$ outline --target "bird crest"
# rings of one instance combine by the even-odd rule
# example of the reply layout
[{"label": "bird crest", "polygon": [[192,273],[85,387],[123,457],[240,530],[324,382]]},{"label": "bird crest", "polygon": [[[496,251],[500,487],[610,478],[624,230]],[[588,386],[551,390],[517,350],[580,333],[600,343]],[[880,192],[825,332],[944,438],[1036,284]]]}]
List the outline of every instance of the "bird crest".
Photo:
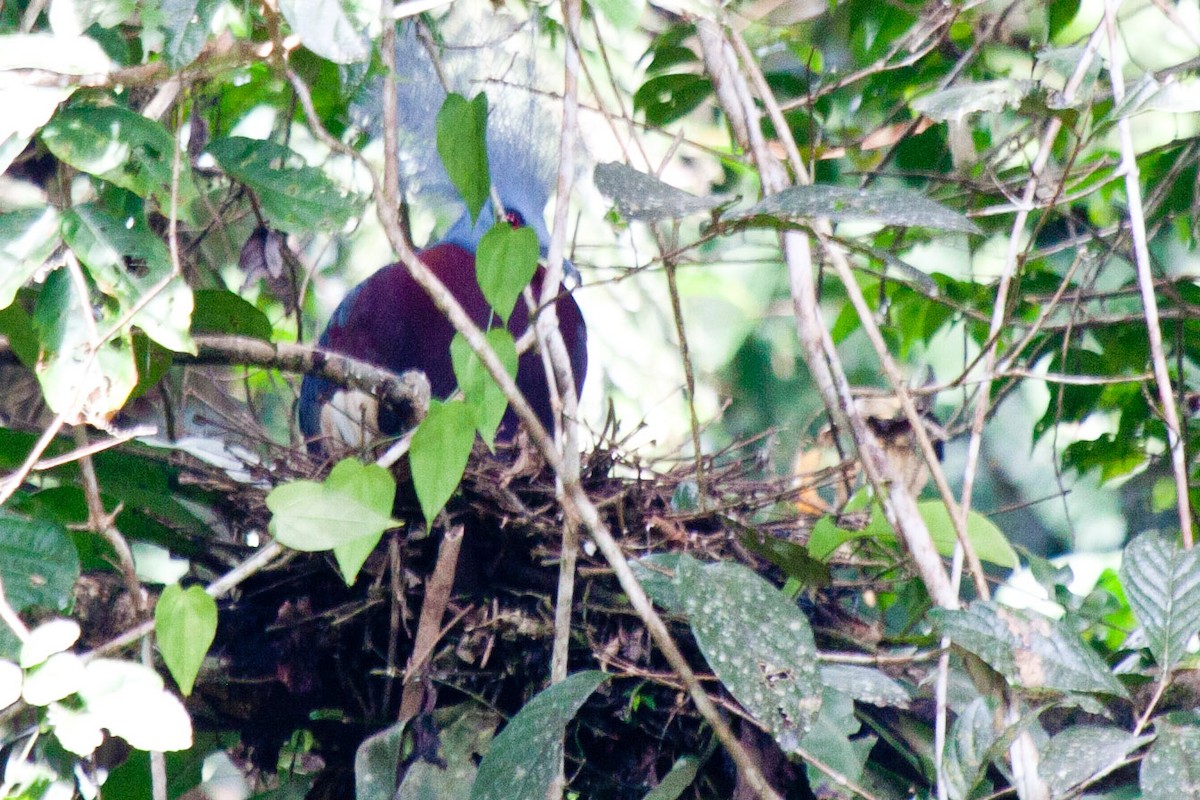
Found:
[{"label": "bird crest", "polygon": [[[537,20],[519,22],[506,14],[452,15],[433,32],[412,21],[399,31],[396,50],[399,150],[399,170],[403,192],[408,200],[451,205],[463,213],[442,239],[472,251],[497,218],[490,199],[476,219],[472,220],[431,143],[436,140],[437,111],[450,91],[469,97],[484,91],[489,99],[486,142],[491,183],[506,212],[514,212],[536,233],[543,255],[550,237],[543,215],[554,185],[557,167],[557,131],[552,94],[538,87],[546,85],[533,54],[537,52]],[[382,118],[381,83],[372,90],[365,104],[356,109],[358,120],[368,131],[378,134]]]}]

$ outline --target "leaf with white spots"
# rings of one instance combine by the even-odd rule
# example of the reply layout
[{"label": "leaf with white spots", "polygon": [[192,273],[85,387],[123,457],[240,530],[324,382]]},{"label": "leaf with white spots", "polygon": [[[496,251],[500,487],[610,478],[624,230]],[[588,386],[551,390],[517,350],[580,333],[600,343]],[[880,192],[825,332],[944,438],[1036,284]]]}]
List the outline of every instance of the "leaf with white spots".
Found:
[{"label": "leaf with white spots", "polygon": [[990,602],[978,601],[963,610],[934,609],[930,612],[941,633],[949,636],[955,644],[975,654],[1003,676],[1012,685],[1026,689],[1065,692],[1097,692],[1126,697],[1126,691],[1099,656],[1084,644],[1076,632],[1063,623],[1029,611],[1005,608]]},{"label": "leaf with white spots", "polygon": [[649,598],[670,614],[683,614],[683,602],[678,588],[674,579],[680,557],[679,553],[654,553],[630,562],[631,569]]},{"label": "leaf with white spots", "polygon": [[[868,757],[878,737],[868,733],[861,735],[862,724],[855,715],[854,702],[850,697],[827,686],[822,694],[822,705],[815,721],[800,743],[804,751],[815,755],[826,769],[847,780],[861,784]],[[840,783],[827,772],[807,763],[805,769],[810,787],[817,798],[841,798],[852,796],[840,790]]]},{"label": "leaf with white spots", "polygon": [[544,800],[561,764],[565,727],[587,699],[608,676],[598,671],[587,671],[574,674],[538,694],[515,716],[495,739],[480,765],[470,796],[471,800]]},{"label": "leaf with white spots", "polygon": [[[383,800],[458,800],[474,784],[480,758],[488,752],[500,716],[492,710],[473,704],[465,704],[456,709],[457,717],[439,731],[439,755],[443,763],[438,764],[420,758],[409,767],[396,793],[387,795]],[[395,773],[395,760],[388,766],[393,777]],[[361,794],[355,800],[372,800]]]},{"label": "leaf with white spots", "polygon": [[946,749],[943,761],[943,770],[950,798],[957,800],[973,796],[973,791],[985,776],[989,763],[989,752],[997,738],[993,726],[993,712],[984,698],[978,696],[957,716],[946,743]]},{"label": "leaf with white spots", "polygon": [[1079,725],[1065,730],[1051,739],[1041,750],[1038,771],[1050,789],[1052,798],[1064,797],[1083,782],[1106,774],[1121,764],[1130,753],[1148,741],[1152,737],[1137,737],[1117,727]]},{"label": "leaf with white spots", "polygon": [[355,782],[355,797],[359,800],[390,800],[396,792],[396,766],[402,757],[404,738],[408,724],[408,720],[402,720],[366,738],[357,749],[354,762]]},{"label": "leaf with white spots", "polygon": [[1141,764],[1139,781],[1144,800],[1200,800],[1200,761],[1194,756],[1200,749],[1200,721],[1194,715],[1178,714],[1188,722],[1184,724],[1175,724],[1176,714],[1155,721],[1157,739],[1151,746]]},{"label": "leaf with white spots", "polygon": [[618,211],[625,219],[653,222],[665,219],[677,219],[699,212],[707,212],[728,202],[731,198],[721,195],[700,197],[674,187],[651,175],[639,171],[621,163],[614,162],[599,164],[594,171],[594,181],[597,188],[616,203]]},{"label": "leaf with white spots", "polygon": [[785,752],[793,751],[812,724],[821,706],[822,692],[812,631],[805,616],[784,594],[745,566],[724,561],[705,565],[686,555],[679,559],[676,581],[692,631],[710,667],[738,702],[769,730]]},{"label": "leaf with white spots", "polygon": [[750,208],[737,214],[734,220],[752,220],[756,217],[772,217],[782,220],[824,218],[834,222],[859,221],[879,223],[888,226],[911,226],[978,234],[979,228],[965,216],[938,203],[915,191],[900,189],[862,189],[831,185],[812,184],[787,188],[762,200]]},{"label": "leaf with white spots", "polygon": [[1200,630],[1200,553],[1195,549],[1185,550],[1180,547],[1176,537],[1147,533],[1136,538],[1126,547],[1120,571],[1121,582],[1133,610],[1142,624],[1156,661],[1164,669],[1171,669],[1184,654],[1189,639]]},{"label": "leaf with white spots", "polygon": [[908,708],[911,698],[909,691],[901,684],[877,669],[861,666],[842,664],[822,664],[820,668],[821,683],[825,686],[839,691],[858,701],[884,707]]}]

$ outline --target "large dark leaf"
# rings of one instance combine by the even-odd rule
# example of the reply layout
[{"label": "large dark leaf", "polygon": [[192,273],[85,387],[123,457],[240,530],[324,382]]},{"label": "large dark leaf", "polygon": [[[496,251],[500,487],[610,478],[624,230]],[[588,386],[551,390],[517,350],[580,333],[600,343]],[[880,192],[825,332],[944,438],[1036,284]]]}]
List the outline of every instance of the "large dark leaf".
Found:
[{"label": "large dark leaf", "polygon": [[562,742],[566,726],[586,700],[609,677],[602,672],[587,671],[573,674],[560,683],[551,686],[534,697],[508,724],[495,739],[480,765],[470,796],[471,800],[543,800],[561,765],[563,746]]},{"label": "large dark leaf", "polygon": [[292,233],[310,233],[314,230],[336,231],[360,209],[360,199],[336,186],[321,170],[300,164],[298,158],[291,150],[274,142],[237,137],[228,137],[211,142],[207,150],[218,162],[226,173],[254,191],[273,226]]},{"label": "large dark leaf", "polygon": [[[176,148],[175,140],[162,124],[120,105],[100,106],[76,104],[56,115],[42,130],[42,140],[56,156],[80,170],[101,178],[145,198],[153,198],[162,214],[168,215],[172,207],[173,162]],[[181,154],[175,205],[177,217],[191,220],[191,205],[197,196],[186,154]]]},{"label": "large dark leaf", "polygon": [[1059,620],[1053,620],[1029,611],[1006,608],[991,602],[977,601],[964,610],[934,609],[931,613],[944,634],[950,637],[955,644],[975,654],[1014,685],[1025,689],[1067,692],[1097,692],[1126,697],[1126,691],[1099,656],[1084,644],[1077,633]]},{"label": "large dark leaf", "polygon": [[1139,536],[1126,547],[1120,571],[1122,584],[1130,604],[1142,625],[1156,660],[1162,669],[1169,670],[1185,655],[1188,642],[1200,629],[1200,553],[1195,549],[1185,550],[1179,545],[1177,537],[1150,532]]},{"label": "large dark leaf", "polygon": [[797,606],[772,585],[741,564],[722,562],[705,565],[686,555],[679,559],[676,581],[692,631],[710,667],[734,697],[774,736],[786,753],[793,750],[810,727],[821,706],[822,690],[817,666],[816,649],[809,623]]},{"label": "large dark leaf", "polygon": [[769,196],[750,208],[734,216],[733,219],[752,219],[759,216],[768,216],[783,220],[825,218],[834,222],[853,221],[875,222],[893,226],[915,226],[970,233],[979,233],[978,227],[966,217],[916,192],[900,189],[859,189],[841,186],[815,184],[804,186],[794,186]]}]

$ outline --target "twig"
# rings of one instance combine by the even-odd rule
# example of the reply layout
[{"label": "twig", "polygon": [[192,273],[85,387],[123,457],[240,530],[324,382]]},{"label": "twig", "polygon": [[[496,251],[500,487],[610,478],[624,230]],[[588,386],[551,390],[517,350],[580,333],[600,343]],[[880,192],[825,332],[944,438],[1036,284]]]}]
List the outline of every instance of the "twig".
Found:
[{"label": "twig", "polygon": [[7,502],[20,487],[39,462],[43,453],[50,445],[66,422],[67,415],[65,411],[59,412],[43,432],[20,467],[0,481],[0,506]]},{"label": "twig", "polygon": [[23,642],[29,637],[29,631],[27,627],[16,611],[9,602],[6,594],[4,590],[2,579],[0,579],[0,621],[3,621],[19,640]]},{"label": "twig", "polygon": [[[904,377],[886,345],[873,314],[853,274],[844,252],[832,242],[832,229],[827,220],[814,220],[814,231],[820,244],[834,267],[858,315],[863,328],[898,399],[937,489],[950,514],[959,543],[963,548],[978,594],[985,598],[990,595],[982,565],[968,536],[965,515],[958,513],[957,504],[921,414],[916,407]],[[751,76],[781,138],[791,142],[790,129],[766,81],[742,38],[736,35],[733,40],[747,70]],[[793,141],[785,146],[797,175],[805,177],[798,151]]]},{"label": "twig", "polygon": [[[95,534],[103,538],[113,549],[117,559],[117,565],[134,608],[139,618],[145,617],[146,609],[144,593],[137,575],[133,555],[128,543],[115,525],[114,519],[120,510],[119,506],[111,515],[104,507],[99,485],[91,455],[86,453],[79,460],[84,493],[88,511],[88,528]],[[75,426],[75,439],[81,451],[86,449],[89,435],[83,426]]]},{"label": "twig", "polygon": [[[1128,117],[1122,117],[1117,123],[1133,247],[1138,284],[1142,300],[1153,367],[1168,440],[1175,483],[1179,521],[1185,548],[1190,550],[1194,544],[1188,482],[1188,467],[1172,385],[1164,350],[1149,254],[1136,155]],[[1119,104],[1125,94],[1121,48],[1118,44],[1116,30],[1116,4],[1114,0],[1105,0],[1104,24],[1109,44],[1109,73],[1115,102]]]},{"label": "twig", "polygon": [[413,718],[421,710],[424,691],[421,677],[441,635],[441,623],[448,605],[455,578],[458,559],[465,530],[460,523],[445,530],[440,544],[434,571],[427,582],[418,625],[409,662],[404,673],[404,680],[398,719],[402,721]]},{"label": "twig", "polygon": [[[253,575],[260,571],[286,552],[284,547],[272,539],[260,548],[236,567],[207,586],[205,592],[214,598],[220,598]],[[154,620],[148,620],[130,629],[86,653],[83,657],[90,659],[121,649],[154,631]]]}]

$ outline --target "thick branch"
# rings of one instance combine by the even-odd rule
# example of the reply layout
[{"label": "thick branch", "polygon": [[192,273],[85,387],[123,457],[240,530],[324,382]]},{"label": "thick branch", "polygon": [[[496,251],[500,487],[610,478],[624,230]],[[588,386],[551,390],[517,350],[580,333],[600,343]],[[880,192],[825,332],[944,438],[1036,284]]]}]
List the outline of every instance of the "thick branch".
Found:
[{"label": "thick branch", "polygon": [[320,376],[340,386],[362,390],[381,401],[416,411],[418,415],[428,408],[431,392],[428,380],[420,371],[412,370],[399,374],[341,354],[312,347],[288,343],[274,343],[248,337],[215,335],[198,335],[194,337],[197,347],[196,356],[177,352],[175,361],[183,363],[240,365],[252,365]]}]

